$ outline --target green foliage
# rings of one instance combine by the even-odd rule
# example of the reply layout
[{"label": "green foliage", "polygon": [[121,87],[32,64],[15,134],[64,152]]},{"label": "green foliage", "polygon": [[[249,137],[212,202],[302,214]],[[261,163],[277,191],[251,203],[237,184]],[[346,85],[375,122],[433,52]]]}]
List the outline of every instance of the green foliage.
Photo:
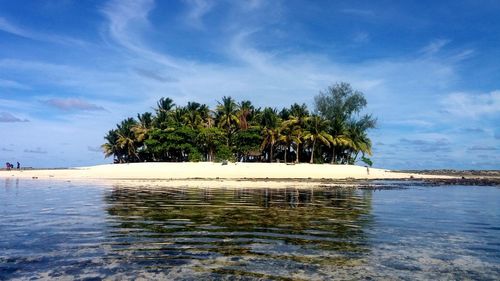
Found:
[{"label": "green foliage", "polygon": [[188,156],[188,161],[193,162],[199,162],[203,160],[203,155],[198,150],[194,149],[195,150],[191,150]]},{"label": "green foliage", "polygon": [[215,159],[215,162],[221,162],[225,160],[234,162],[236,160],[232,151],[231,148],[225,145],[222,145],[217,148]]},{"label": "green foliage", "polygon": [[363,162],[371,167],[373,164],[372,160],[363,156],[362,157],[361,159],[362,161]]},{"label": "green foliage", "polygon": [[213,161],[215,158],[215,154],[217,150],[221,145],[225,144],[226,137],[225,132],[221,129],[217,127],[210,127],[206,128],[200,128],[198,135],[196,139],[197,146],[199,150],[205,153],[207,161]]},{"label": "green foliage", "polygon": [[348,83],[339,83],[329,87],[326,91],[315,97],[315,107],[320,116],[324,118],[330,122],[329,133],[332,137],[334,141],[330,155],[331,159],[331,163],[345,163],[354,164],[359,153],[371,155],[371,142],[367,135],[367,130],[375,128],[377,120],[370,115],[365,115],[360,118],[358,116],[361,111],[366,107],[367,102],[362,93],[353,89]]},{"label": "green foliage", "polygon": [[294,103],[288,108],[284,108],[279,111],[272,107],[255,108],[250,101],[238,102],[231,97],[223,97],[212,112],[207,105],[192,101],[185,106],[176,106],[171,98],[161,98],[157,103],[153,113],[147,112],[137,115],[137,119],[128,118],[117,124],[116,128],[109,131],[105,136],[106,143],[101,146],[106,157],[113,156],[114,162],[163,161],[270,161],[278,161],[291,162],[308,161],[312,163],[356,163],[358,155],[367,164],[365,155],[372,155],[372,143],[366,131],[376,127],[376,119],[371,115],[359,116],[368,103],[361,92],[353,90],[349,84],[341,83],[334,85],[315,97],[315,110],[316,114],[312,115],[305,104]]},{"label": "green foliage", "polygon": [[236,133],[234,141],[235,145],[235,150],[239,157],[247,158],[249,153],[253,152],[258,151],[262,142],[262,138],[261,131],[260,127],[251,127],[246,130],[243,130]]}]

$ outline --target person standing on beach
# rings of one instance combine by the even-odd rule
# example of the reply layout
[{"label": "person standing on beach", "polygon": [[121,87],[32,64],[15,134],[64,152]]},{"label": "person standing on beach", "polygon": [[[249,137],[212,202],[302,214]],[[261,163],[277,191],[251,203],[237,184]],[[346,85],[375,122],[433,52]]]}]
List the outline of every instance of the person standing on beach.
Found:
[{"label": "person standing on beach", "polygon": [[21,163],[17,162],[17,170],[21,169],[20,168],[20,164]]},{"label": "person standing on beach", "polygon": [[10,170],[11,164],[8,162],[6,162],[6,169],[9,170]]}]

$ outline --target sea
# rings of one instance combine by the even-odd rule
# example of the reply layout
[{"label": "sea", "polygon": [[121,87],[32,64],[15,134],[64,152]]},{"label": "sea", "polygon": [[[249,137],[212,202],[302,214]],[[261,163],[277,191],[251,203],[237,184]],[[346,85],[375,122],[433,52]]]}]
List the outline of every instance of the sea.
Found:
[{"label": "sea", "polygon": [[267,188],[265,182],[258,188],[245,186],[221,188],[199,187],[163,187],[142,182],[87,182],[8,178],[0,180],[0,280],[319,280],[500,280],[500,186],[440,185],[417,181],[377,181],[330,184],[315,188],[290,186]]}]

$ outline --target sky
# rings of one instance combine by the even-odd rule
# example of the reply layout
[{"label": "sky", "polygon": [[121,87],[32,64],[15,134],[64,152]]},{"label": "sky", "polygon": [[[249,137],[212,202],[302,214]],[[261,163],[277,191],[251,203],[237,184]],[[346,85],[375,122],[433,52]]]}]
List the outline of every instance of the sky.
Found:
[{"label": "sky", "polygon": [[178,1],[130,0],[105,1],[49,0],[0,0],[0,163],[20,161],[23,166],[40,167],[86,166],[113,162],[110,158],[105,159],[100,148],[105,133],[123,119],[152,109],[160,97],[171,97],[178,106],[194,100],[214,107],[223,96],[231,96],[238,100],[249,99],[257,106],[287,107],[293,103],[306,103],[312,111],[314,96],[336,82],[346,82],[364,93],[368,103],[365,113],[371,113],[378,118],[378,127],[369,133],[374,145],[373,166],[391,169],[500,169],[500,16],[500,1],[475,1],[325,1],[265,0],[231,1],[190,0]]}]

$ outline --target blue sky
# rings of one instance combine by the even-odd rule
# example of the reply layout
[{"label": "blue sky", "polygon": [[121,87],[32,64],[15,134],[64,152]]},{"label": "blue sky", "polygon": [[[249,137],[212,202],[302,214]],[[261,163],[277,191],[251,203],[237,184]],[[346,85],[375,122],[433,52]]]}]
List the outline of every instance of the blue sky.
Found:
[{"label": "blue sky", "polygon": [[312,105],[314,96],[331,84],[343,81],[364,92],[368,102],[367,111],[379,118],[378,128],[370,133],[374,144],[374,161],[376,166],[394,169],[425,168],[500,169],[500,5],[498,1],[222,1],[197,0],[175,1],[133,0],[105,1],[20,1],[0,0],[0,163],[20,161],[23,165],[36,167],[79,166],[107,163],[99,149],[105,133],[122,119],[150,109],[160,97],[172,97],[179,106],[193,100],[214,106],[221,97],[230,95],[239,100],[249,99],[259,106],[271,105],[280,108],[295,102]]}]

